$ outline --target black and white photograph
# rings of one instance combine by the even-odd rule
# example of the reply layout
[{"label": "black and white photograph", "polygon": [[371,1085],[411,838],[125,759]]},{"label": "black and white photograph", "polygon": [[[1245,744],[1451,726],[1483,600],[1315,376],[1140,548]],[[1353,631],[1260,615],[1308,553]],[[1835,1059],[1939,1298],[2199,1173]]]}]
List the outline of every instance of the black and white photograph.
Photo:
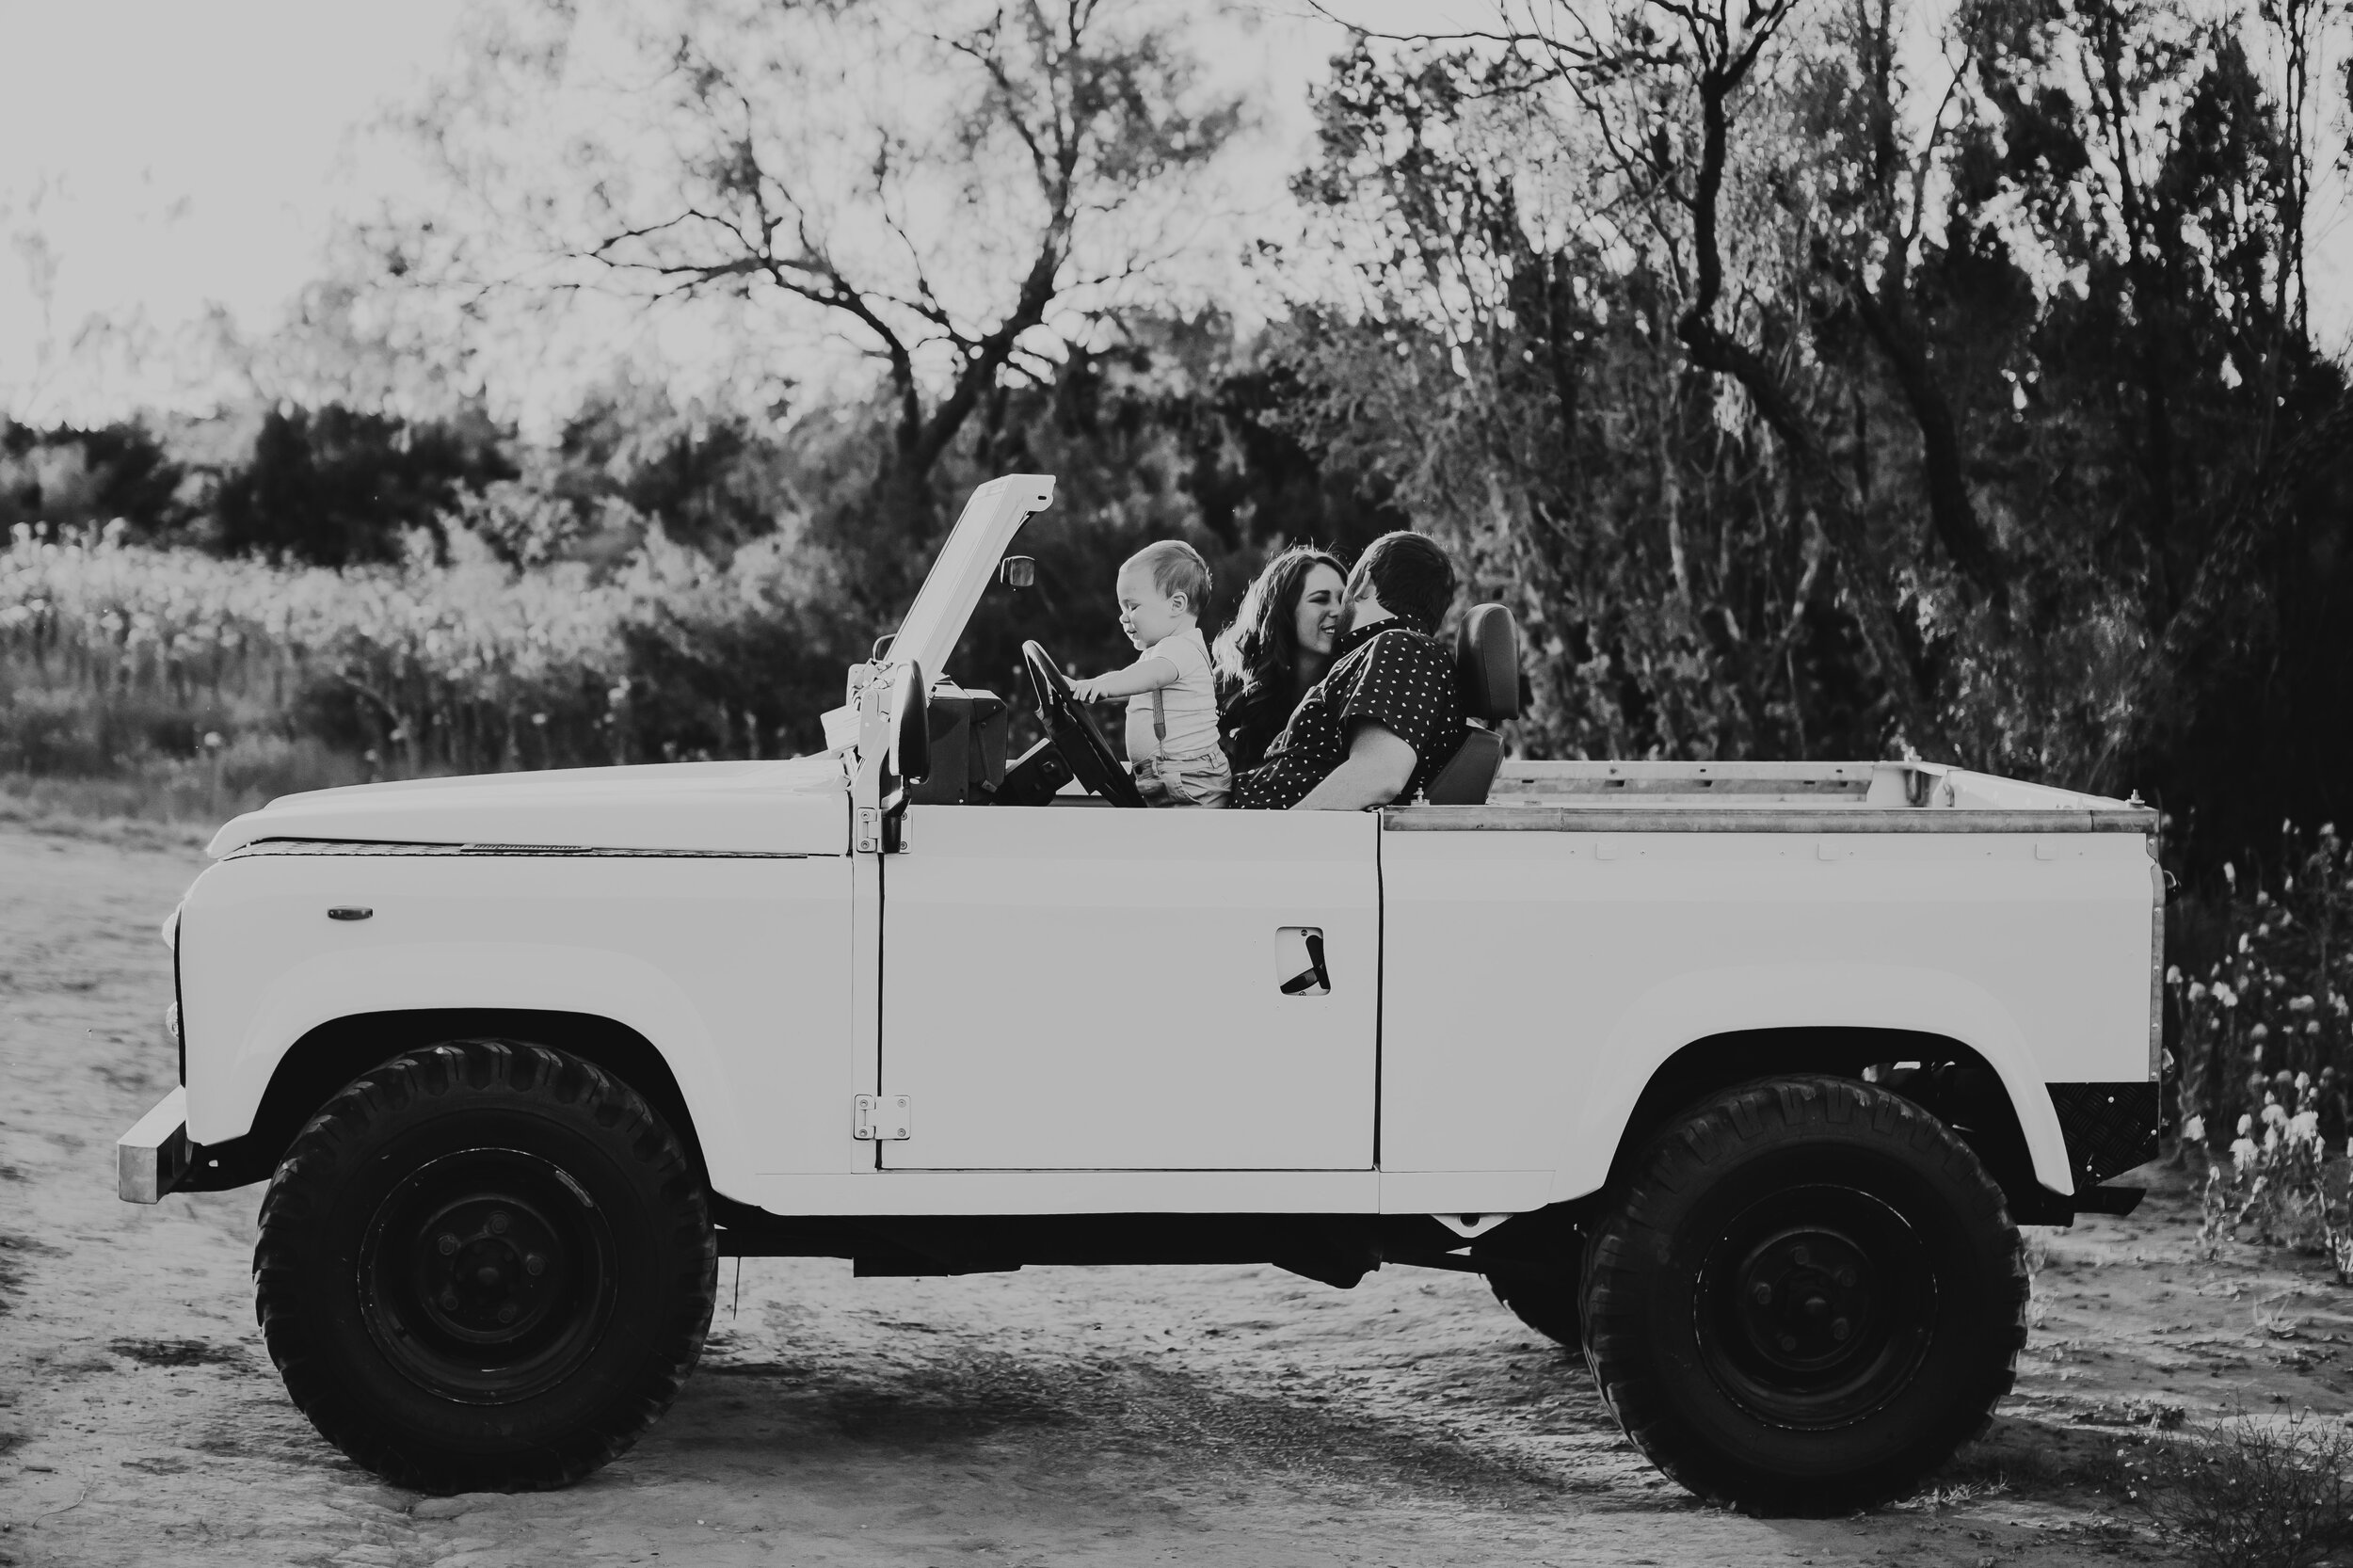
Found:
[{"label": "black and white photograph", "polygon": [[2353,4],[2248,0],[0,0],[0,1567],[1509,1568],[1513,1565],[2317,1568],[2353,1559]]}]

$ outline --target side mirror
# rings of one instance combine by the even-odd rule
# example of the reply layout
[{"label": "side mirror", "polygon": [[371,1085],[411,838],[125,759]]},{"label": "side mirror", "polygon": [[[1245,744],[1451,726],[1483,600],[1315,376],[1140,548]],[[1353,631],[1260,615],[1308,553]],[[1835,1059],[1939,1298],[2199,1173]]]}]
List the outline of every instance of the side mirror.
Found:
[{"label": "side mirror", "polygon": [[892,733],[889,760],[891,773],[907,784],[927,779],[931,766],[931,744],[928,718],[928,685],[919,666],[911,663],[895,668],[888,696]]},{"label": "side mirror", "polygon": [[1011,556],[1001,561],[997,573],[998,580],[1007,586],[1017,590],[1031,588],[1035,583],[1035,560],[1027,556]]}]

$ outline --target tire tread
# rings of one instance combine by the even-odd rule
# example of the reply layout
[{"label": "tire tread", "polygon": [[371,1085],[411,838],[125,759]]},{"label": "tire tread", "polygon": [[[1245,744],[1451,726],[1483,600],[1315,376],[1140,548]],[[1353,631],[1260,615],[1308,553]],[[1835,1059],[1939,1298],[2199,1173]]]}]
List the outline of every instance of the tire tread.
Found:
[{"label": "tire tread", "polygon": [[[1627,1435],[1661,1471],[1702,1497],[1760,1512],[1835,1514],[1909,1496],[1964,1442],[1982,1434],[2014,1381],[2017,1352],[2025,1345],[2030,1278],[2004,1195],[1971,1149],[1926,1110],[1894,1093],[1850,1080],[1811,1075],[1765,1080],[1722,1092],[1661,1130],[1639,1159],[1621,1200],[1597,1230],[1590,1251],[1582,1314],[1587,1356],[1601,1396]],[[1644,1327],[1635,1310],[1643,1272],[1668,1257],[1673,1238],[1657,1224],[1659,1209],[1737,1155],[1785,1131],[1852,1127],[1859,1119],[1875,1136],[1922,1155],[1961,1194],[1967,1223],[1989,1231],[2007,1264],[1993,1284],[1993,1306],[2006,1320],[1999,1365],[1982,1368],[1973,1391],[1950,1413],[1949,1442],[1933,1443],[1850,1480],[1808,1483],[1728,1473],[1720,1457],[1705,1449],[1674,1410],[1664,1384],[1633,1369],[1645,1365]]]},{"label": "tire tread", "polygon": [[[267,1348],[292,1399],[321,1433],[355,1462],[395,1484],[436,1495],[457,1490],[538,1490],[569,1485],[623,1453],[672,1403],[697,1362],[716,1297],[716,1242],[701,1186],[676,1139],[636,1092],[577,1056],[531,1042],[487,1038],[452,1041],[403,1053],[366,1072],[332,1097],[297,1134],[273,1177],[262,1205],[254,1264],[257,1318]],[[302,1310],[301,1259],[305,1235],[369,1130],[422,1103],[461,1093],[512,1093],[584,1111],[606,1130],[628,1129],[616,1143],[652,1180],[664,1200],[677,1268],[657,1352],[646,1357],[634,1386],[604,1408],[603,1418],[550,1444],[498,1459],[469,1458],[460,1469],[385,1431],[349,1393]]]}]

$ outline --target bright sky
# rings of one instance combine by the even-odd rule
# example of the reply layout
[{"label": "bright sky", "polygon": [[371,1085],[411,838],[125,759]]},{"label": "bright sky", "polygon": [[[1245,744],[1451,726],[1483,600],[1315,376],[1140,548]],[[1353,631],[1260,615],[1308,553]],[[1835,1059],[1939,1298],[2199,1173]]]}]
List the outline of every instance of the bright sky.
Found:
[{"label": "bright sky", "polygon": [[[250,337],[264,334],[323,267],[338,219],[369,215],[414,176],[367,134],[387,106],[409,95],[448,56],[468,0],[0,0],[0,38],[8,40],[0,89],[0,412],[33,420],[103,420],[143,405],[203,408],[236,386],[222,379],[216,322]],[[1341,37],[1307,0],[1246,0],[1257,22],[1220,41],[1219,69],[1250,79],[1269,133],[1254,162],[1270,200],[1306,154],[1305,89]],[[2353,227],[2333,189],[2315,211],[2314,318],[2339,343],[2353,313]],[[1344,0],[1330,8],[1375,27],[1438,26],[1492,13],[1476,0]]]},{"label": "bright sky", "polygon": [[[325,265],[327,244],[340,218],[366,216],[415,177],[369,133],[387,108],[411,94],[449,56],[468,0],[0,0],[7,64],[0,92],[0,413],[31,420],[102,419],[142,405],[206,407],[220,391],[216,323],[224,318],[248,336],[264,333]],[[1254,0],[1256,25],[1237,26],[1217,68],[1257,78],[1270,135],[1259,158],[1272,197],[1305,151],[1305,87],[1341,38],[1305,0]],[[1345,9],[1379,26],[1476,7],[1412,0],[1360,0]]]},{"label": "bright sky", "polygon": [[112,412],[152,399],[176,402],[181,364],[131,369],[90,336],[96,317],[114,322],[121,341],[152,338],[194,356],[196,332],[216,306],[251,331],[265,328],[321,266],[324,242],[338,213],[371,207],[377,193],[349,155],[351,133],[442,57],[462,6],[456,0],[404,0],[397,6],[344,0],[248,0],[194,6],[182,0],[0,0],[0,37],[8,40],[0,94],[0,409],[34,415]]}]

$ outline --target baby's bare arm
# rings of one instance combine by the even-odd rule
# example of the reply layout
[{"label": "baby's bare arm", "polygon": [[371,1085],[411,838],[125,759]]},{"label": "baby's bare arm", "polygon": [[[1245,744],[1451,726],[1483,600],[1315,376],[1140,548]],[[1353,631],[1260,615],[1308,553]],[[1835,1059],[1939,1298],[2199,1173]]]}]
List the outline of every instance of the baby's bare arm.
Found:
[{"label": "baby's bare arm", "polygon": [[1176,665],[1165,658],[1153,657],[1123,669],[1094,678],[1071,682],[1074,693],[1081,702],[1095,702],[1135,696],[1169,686],[1180,678]]}]

